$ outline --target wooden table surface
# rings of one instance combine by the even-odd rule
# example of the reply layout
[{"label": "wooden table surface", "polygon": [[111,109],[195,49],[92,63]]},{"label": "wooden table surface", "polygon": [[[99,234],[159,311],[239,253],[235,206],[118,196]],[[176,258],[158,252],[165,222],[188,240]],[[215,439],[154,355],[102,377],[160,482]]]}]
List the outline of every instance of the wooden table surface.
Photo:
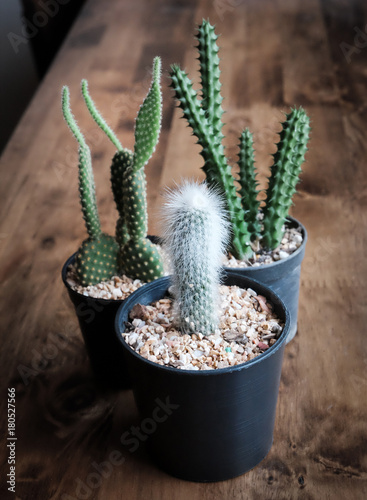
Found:
[{"label": "wooden table surface", "polygon": [[[169,500],[258,499],[357,500],[367,498],[366,415],[367,389],[366,310],[367,104],[367,9],[364,0],[215,0],[108,0],[88,0],[12,138],[1,160],[0,292],[1,344],[1,476],[0,497],[27,500],[66,499],[131,500],[140,499]],[[265,460],[252,471],[236,479],[215,484],[196,484],[175,479],[156,469],[141,446],[132,454],[121,448],[118,436],[139,422],[131,391],[110,392],[94,386],[75,315],[60,278],[61,265],[86,236],[77,194],[77,148],[60,112],[60,86],[69,84],[73,109],[92,149],[100,213],[104,230],[113,234],[116,215],[109,184],[109,167],[114,148],[92,122],[79,95],[80,79],[88,78],[92,95],[125,146],[132,147],[134,118],[149,85],[152,58],[161,54],[163,62],[164,123],[159,146],[147,169],[151,234],[158,232],[156,220],[163,188],[186,176],[202,178],[200,151],[173,101],[167,75],[170,63],[179,62],[193,75],[197,65],[192,34],[203,16],[216,24],[219,34],[227,142],[230,156],[235,159],[238,132],[247,125],[254,131],[260,179],[263,186],[282,112],[302,104],[311,116],[313,132],[302,179],[292,212],[308,229],[309,239],[302,271],[298,335],[285,351],[273,446]],[[7,491],[7,386],[16,388],[16,495]],[[108,468],[101,465],[114,449],[122,452],[125,463]]]}]

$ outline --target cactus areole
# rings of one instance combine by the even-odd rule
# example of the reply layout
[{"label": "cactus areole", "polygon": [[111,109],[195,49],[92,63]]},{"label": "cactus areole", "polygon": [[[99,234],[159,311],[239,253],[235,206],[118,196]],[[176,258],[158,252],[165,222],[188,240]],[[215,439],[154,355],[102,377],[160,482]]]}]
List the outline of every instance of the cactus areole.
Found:
[{"label": "cactus areole", "polygon": [[76,271],[80,284],[84,286],[94,285],[115,275],[124,273],[131,278],[149,282],[163,275],[163,266],[161,258],[156,247],[147,237],[147,216],[146,183],[144,168],[152,155],[158,142],[162,118],[162,97],[160,87],[161,61],[157,56],[153,63],[153,74],[151,86],[136,118],[134,152],[123,147],[96,107],[89,93],[87,80],[82,80],[82,94],[91,116],[117,149],[112,161],[111,170],[111,181],[113,196],[119,216],[116,225],[115,238],[102,232],[98,213],[90,150],[75,120],[70,108],[69,89],[64,87],[62,93],[62,108],[65,120],[79,144],[79,190],[83,216],[88,234],[88,239],[83,242],[77,253],[76,260]]},{"label": "cactus areole", "polygon": [[[247,129],[240,134],[238,163],[239,171],[238,179],[234,175],[224,152],[222,126],[222,103],[219,62],[217,39],[214,28],[208,21],[203,20],[197,34],[200,71],[201,94],[200,98],[187,74],[175,63],[171,68],[171,86],[187,121],[198,141],[204,161],[203,168],[208,184],[218,186],[224,194],[232,228],[231,242],[229,249],[237,259],[250,258],[253,252],[251,243],[255,240],[260,240],[263,248],[270,250],[275,249],[282,240],[284,223],[289,211],[307,148],[310,129],[309,118],[302,108],[291,110],[286,116],[274,156],[266,196],[263,224],[259,222],[258,216],[260,205],[257,187],[252,133]],[[235,187],[238,180],[239,188]]]}]

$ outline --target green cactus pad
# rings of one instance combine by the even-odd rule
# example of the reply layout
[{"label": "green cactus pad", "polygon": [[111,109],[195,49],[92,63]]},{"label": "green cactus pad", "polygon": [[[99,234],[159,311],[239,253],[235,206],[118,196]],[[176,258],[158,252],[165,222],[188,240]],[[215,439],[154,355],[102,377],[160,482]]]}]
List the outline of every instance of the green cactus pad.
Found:
[{"label": "green cactus pad", "polygon": [[121,248],[125,245],[129,238],[129,235],[126,220],[126,211],[124,193],[123,195],[124,187],[124,175],[127,170],[131,169],[133,158],[133,153],[127,149],[122,149],[115,154],[112,161],[111,170],[111,183],[114,199],[119,215],[116,225],[116,239]]},{"label": "green cactus pad", "polygon": [[131,169],[127,169],[124,174],[123,193],[125,205],[127,230],[131,238],[136,239],[146,238],[147,233],[147,218],[146,195],[146,179],[144,170],[140,170],[136,173],[132,173]]},{"label": "green cactus pad", "polygon": [[274,249],[280,244],[283,236],[283,226],[292,202],[292,197],[296,191],[296,188],[307,148],[310,130],[309,118],[303,109],[301,108],[291,110],[290,114],[286,114],[286,121],[282,124],[283,128],[280,134],[280,139],[277,151],[274,155],[274,162],[271,168],[271,174],[267,191],[267,198],[264,213],[263,245],[267,248]]},{"label": "green cactus pad", "polygon": [[155,245],[151,241],[146,238],[142,239],[136,240],[131,240],[125,245],[120,254],[120,268],[127,276],[147,282],[153,281],[153,280],[163,276],[163,267],[160,255]]},{"label": "green cactus pad", "polygon": [[98,110],[88,91],[88,84],[87,80],[82,80],[81,89],[82,87],[82,93],[84,100],[91,115],[94,120],[100,128],[107,136],[115,146],[117,150],[122,150],[122,146],[120,142],[111,128],[104,119],[101,114]]},{"label": "green cactus pad", "polygon": [[239,192],[241,196],[242,206],[244,210],[248,227],[252,240],[259,236],[260,232],[260,223],[258,219],[258,214],[260,203],[258,199],[258,192],[255,172],[254,161],[253,137],[247,128],[241,133],[239,148],[239,158],[238,162],[239,168],[239,178],[240,188]]},{"label": "green cactus pad", "polygon": [[160,88],[161,64],[160,57],[155,57],[153,65],[153,77],[150,89],[140,109],[136,119],[135,132],[135,141],[133,167],[134,173],[146,165],[153,153],[158,142],[160,132],[162,112],[162,96]]},{"label": "green cactus pad", "polygon": [[96,199],[95,188],[90,149],[86,143],[83,135],[80,130],[72,113],[70,105],[70,96],[68,87],[64,86],[62,90],[62,109],[65,120],[75,138],[79,144],[79,164],[78,168],[79,178],[79,191],[83,217],[85,221],[87,231],[90,238],[97,238],[101,233],[101,228]]},{"label": "green cactus pad", "polygon": [[76,271],[79,282],[83,286],[94,285],[108,279],[117,274],[118,270],[118,255],[119,247],[114,238],[102,232],[99,237],[95,239],[90,238],[84,241],[78,251],[76,258]]},{"label": "green cactus pad", "polygon": [[115,229],[116,239],[121,249],[129,240],[130,238],[127,228],[125,217],[120,216],[117,220]]}]

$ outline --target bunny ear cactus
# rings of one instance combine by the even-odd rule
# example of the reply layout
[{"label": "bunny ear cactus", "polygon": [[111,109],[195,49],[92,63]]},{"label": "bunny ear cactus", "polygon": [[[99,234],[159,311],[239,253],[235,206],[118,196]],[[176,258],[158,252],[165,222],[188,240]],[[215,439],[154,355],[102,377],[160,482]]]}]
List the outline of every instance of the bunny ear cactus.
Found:
[{"label": "bunny ear cactus", "polygon": [[83,215],[89,237],[82,245],[77,254],[76,263],[78,279],[83,286],[96,284],[122,272],[131,278],[148,282],[163,275],[163,264],[157,249],[147,237],[147,219],[146,182],[144,168],[154,151],[159,138],[162,116],[162,100],[160,88],[161,60],[156,56],[153,66],[153,77],[151,86],[136,118],[134,152],[122,147],[114,132],[102,117],[89,93],[87,80],[82,80],[82,94],[88,109],[94,120],[115,146],[117,151],[113,158],[111,168],[111,182],[113,195],[119,215],[116,227],[116,239],[102,232],[97,207],[90,150],[71,112],[69,100],[69,91],[67,87],[63,88],[62,108],[65,120],[79,144],[79,189]]},{"label": "bunny ear cactus", "polygon": [[109,278],[117,273],[117,257],[119,248],[114,238],[102,232],[97,207],[95,189],[90,150],[75,120],[70,107],[70,96],[68,87],[64,86],[62,92],[62,108],[65,119],[71,131],[79,143],[79,190],[83,216],[88,234],[88,239],[83,242],[76,255],[76,271],[78,279],[83,286],[93,285]]},{"label": "bunny ear cactus", "polygon": [[[309,130],[308,118],[303,110],[294,110],[283,125],[284,132],[276,155],[268,190],[269,210],[265,212],[265,223],[263,230],[257,216],[260,208],[254,163],[253,138],[248,130],[243,131],[240,137],[239,154],[239,179],[235,178],[224,152],[222,128],[222,102],[218,51],[217,36],[209,21],[204,20],[198,30],[198,46],[201,82],[201,100],[197,94],[187,74],[176,64],[171,66],[171,86],[187,121],[202,148],[201,153],[204,160],[203,168],[209,185],[219,187],[224,194],[232,230],[230,250],[237,259],[251,258],[253,242],[261,239],[264,245],[272,249],[280,243],[284,221],[288,211],[304,158]],[[286,171],[286,180],[280,180]],[[241,188],[235,187],[237,180]],[[283,157],[287,158],[285,166]]]},{"label": "bunny ear cactus", "polygon": [[162,116],[162,97],[160,88],[161,66],[161,61],[158,57],[154,59],[152,84],[136,118],[134,152],[131,165],[124,171],[124,189],[123,193],[126,204],[125,212],[127,229],[130,239],[122,248],[121,257],[121,263],[128,274],[132,274],[145,281],[150,281],[164,274],[161,259],[156,248],[147,237],[146,181],[144,168],[155,150],[160,132]]},{"label": "bunny ear cactus", "polygon": [[201,332],[205,336],[213,333],[218,326],[219,318],[218,303],[221,262],[228,238],[228,221],[226,220],[223,201],[216,191],[204,184],[200,185],[187,182],[178,189],[167,193],[167,201],[164,207],[163,218],[165,228],[164,235],[164,245],[172,263],[173,271],[173,287],[178,324],[182,331],[189,334]]},{"label": "bunny ear cactus", "polygon": [[96,107],[88,92],[87,82],[83,82],[82,91],[87,106],[93,118],[115,146],[117,150],[111,165],[111,179],[112,189],[119,216],[116,227],[116,239],[120,247],[119,257],[118,258],[120,269],[132,278],[150,281],[163,275],[163,264],[157,249],[147,237],[147,219],[146,182],[144,168],[151,157],[158,142],[162,117],[162,97],[160,88],[161,62],[160,57],[155,57],[153,65],[153,76],[151,86],[136,119],[134,152],[122,147],[112,130],[106,123]]}]

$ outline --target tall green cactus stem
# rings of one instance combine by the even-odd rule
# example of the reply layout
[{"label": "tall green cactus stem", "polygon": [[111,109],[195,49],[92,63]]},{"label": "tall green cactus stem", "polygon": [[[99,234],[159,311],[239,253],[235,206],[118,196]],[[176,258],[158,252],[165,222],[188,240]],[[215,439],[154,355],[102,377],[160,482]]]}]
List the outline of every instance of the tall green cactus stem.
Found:
[{"label": "tall green cactus stem", "polygon": [[97,109],[88,92],[87,82],[82,84],[82,92],[88,108],[93,118],[99,126],[106,134],[118,150],[113,159],[111,167],[111,179],[112,189],[119,216],[116,226],[116,239],[120,246],[119,261],[120,270],[132,278],[136,278],[146,281],[150,281],[163,275],[163,264],[157,249],[147,238],[147,217],[146,184],[144,167],[152,156],[159,138],[162,116],[162,97],[160,88],[161,62],[160,58],[156,57],[153,62],[153,74],[151,86],[145,99],[137,115],[135,127],[135,141],[134,152],[124,148],[118,140]]},{"label": "tall green cactus stem", "polygon": [[292,197],[296,191],[296,186],[298,182],[302,164],[306,153],[310,130],[310,120],[303,108],[291,110],[290,114],[286,114],[286,120],[282,125],[282,130],[280,134],[280,140],[277,146],[277,151],[274,155],[274,160],[271,170],[271,174],[267,191],[267,198],[264,213],[263,245],[267,248],[274,249],[280,244],[283,236],[283,226],[290,207],[292,202]]},{"label": "tall green cactus stem", "polygon": [[228,212],[232,227],[232,235],[231,250],[235,257],[241,259],[249,256],[253,253],[250,244],[251,237],[245,219],[245,213],[241,205],[240,197],[238,197],[231,170],[224,155],[224,149],[221,141],[213,136],[213,129],[200,102],[189,78],[176,64],[171,67],[171,85],[174,90],[184,115],[192,129],[194,134],[202,148],[201,153],[205,161],[203,168],[209,185],[218,186],[225,194]]},{"label": "tall green cactus stem", "polygon": [[218,54],[219,48],[216,43],[218,37],[215,33],[214,28],[208,21],[204,19],[197,35],[200,69],[202,98],[201,105],[212,128],[214,138],[221,144],[223,137],[222,130],[223,125],[222,120],[223,110],[221,104],[223,99],[220,93],[221,88],[219,63],[220,61]]},{"label": "tall green cactus stem", "polygon": [[246,214],[246,218],[251,236],[252,240],[256,239],[260,234],[260,223],[258,219],[258,215],[260,203],[258,199],[258,194],[254,163],[254,158],[253,137],[248,128],[241,133],[239,148],[239,158],[238,162],[239,170],[239,178],[240,188],[239,192],[241,196],[242,206]]},{"label": "tall green cactus stem", "polygon": [[222,102],[219,64],[218,47],[216,42],[217,38],[213,28],[208,21],[203,20],[197,36],[200,68],[202,100],[199,100],[190,80],[187,75],[176,65],[171,66],[171,86],[174,90],[184,115],[198,140],[202,148],[201,153],[205,162],[203,167],[208,183],[213,186],[218,185],[225,195],[228,211],[232,226],[232,233],[231,250],[234,256],[241,259],[251,256],[252,252],[251,245],[251,235],[248,229],[244,212],[239,199],[230,167],[224,154],[222,127]]},{"label": "tall green cactus stem", "polygon": [[205,335],[212,334],[218,326],[219,318],[219,305],[218,300],[221,262],[228,238],[228,222],[225,217],[223,201],[216,191],[206,186],[187,182],[174,191],[169,191],[163,212],[164,232],[164,247],[171,261],[173,269],[173,290],[175,298],[175,306],[178,325],[184,333],[201,333]]},{"label": "tall green cactus stem", "polygon": [[75,262],[76,266],[76,271],[79,282],[84,286],[92,285],[98,283],[103,280],[111,278],[117,271],[117,260],[118,246],[114,238],[106,234],[102,233],[97,207],[95,189],[90,150],[77,124],[71,111],[69,89],[65,86],[62,90],[62,108],[65,119],[71,131],[79,143],[79,190],[83,216],[84,218],[89,238],[83,242],[77,253]]}]

